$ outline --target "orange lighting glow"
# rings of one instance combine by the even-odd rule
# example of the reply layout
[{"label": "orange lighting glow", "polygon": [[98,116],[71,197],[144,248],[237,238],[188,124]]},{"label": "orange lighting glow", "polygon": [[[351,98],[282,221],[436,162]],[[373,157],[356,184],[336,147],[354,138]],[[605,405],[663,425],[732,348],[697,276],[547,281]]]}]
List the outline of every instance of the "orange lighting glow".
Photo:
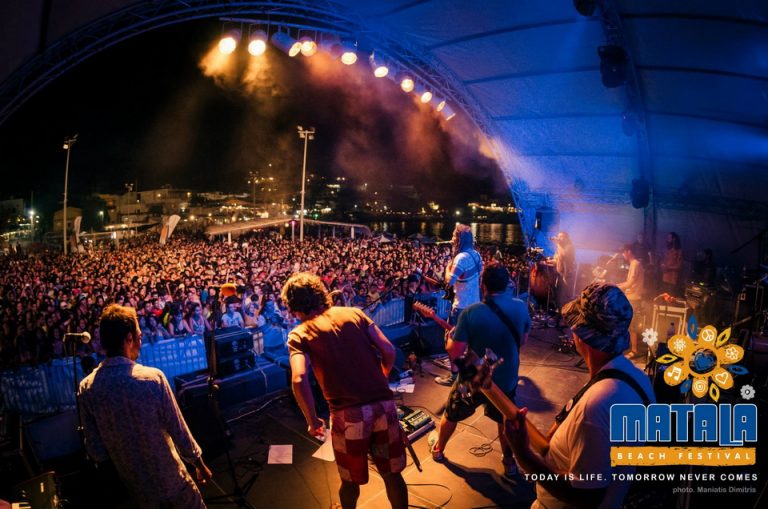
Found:
[{"label": "orange lighting glow", "polygon": [[234,37],[230,36],[226,36],[220,40],[218,47],[220,53],[227,55],[233,53],[237,46],[237,42]]},{"label": "orange lighting glow", "polygon": [[304,36],[299,40],[301,46],[300,50],[303,55],[308,57],[314,55],[317,51],[317,44],[314,40],[309,37]]},{"label": "orange lighting glow", "polygon": [[301,43],[297,41],[290,48],[288,54],[290,57],[294,57],[300,53],[302,48],[302,44]]},{"label": "orange lighting glow", "polygon": [[259,56],[264,54],[266,50],[266,41],[259,39],[255,39],[250,42],[248,48],[249,53],[253,56]]}]

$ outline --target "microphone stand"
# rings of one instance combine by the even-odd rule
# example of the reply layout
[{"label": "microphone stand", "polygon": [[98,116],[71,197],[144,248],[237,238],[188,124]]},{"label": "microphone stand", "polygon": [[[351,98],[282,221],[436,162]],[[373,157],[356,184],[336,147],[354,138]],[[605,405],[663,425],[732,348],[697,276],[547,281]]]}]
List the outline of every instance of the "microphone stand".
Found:
[{"label": "microphone stand", "polygon": [[79,397],[79,387],[76,367],[76,356],[77,336],[71,335],[71,333],[65,333],[63,339],[66,348],[67,344],[67,339],[69,336],[69,346],[71,349],[71,355],[73,374],[73,388],[75,399],[75,405],[77,416],[77,424],[75,430],[78,434],[84,446],[84,430],[80,408]]}]

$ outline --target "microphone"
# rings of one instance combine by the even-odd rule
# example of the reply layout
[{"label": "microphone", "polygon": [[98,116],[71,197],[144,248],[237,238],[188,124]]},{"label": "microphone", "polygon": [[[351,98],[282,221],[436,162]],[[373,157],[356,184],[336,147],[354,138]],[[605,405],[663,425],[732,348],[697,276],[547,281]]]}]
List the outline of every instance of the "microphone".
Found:
[{"label": "microphone", "polygon": [[556,241],[557,239],[557,237],[555,236],[551,237],[549,237],[549,241],[550,240]]},{"label": "microphone", "polygon": [[63,340],[65,343],[68,337],[76,339],[80,339],[85,345],[91,341],[91,337],[90,333],[86,332],[80,333],[65,333]]}]

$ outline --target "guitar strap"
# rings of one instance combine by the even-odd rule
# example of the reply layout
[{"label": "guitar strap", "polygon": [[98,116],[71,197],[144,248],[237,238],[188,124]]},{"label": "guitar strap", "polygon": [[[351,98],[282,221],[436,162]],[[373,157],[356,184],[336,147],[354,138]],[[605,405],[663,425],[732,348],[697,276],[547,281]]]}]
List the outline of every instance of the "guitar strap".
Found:
[{"label": "guitar strap", "polygon": [[457,280],[462,282],[462,283],[474,278],[476,275],[479,276],[481,269],[480,264],[478,261],[479,255],[475,252],[467,252],[472,260],[473,264],[474,264],[472,269],[464,272]]},{"label": "guitar strap", "polygon": [[497,303],[491,299],[487,298],[484,302],[497,316],[506,326],[512,334],[516,344],[519,352],[521,347],[521,340],[514,325],[510,319],[500,308]]},{"label": "guitar strap", "polygon": [[558,425],[562,424],[576,404],[591,386],[600,381],[606,379],[616,379],[624,382],[630,386],[641,398],[644,404],[648,407],[650,400],[645,392],[636,381],[628,374],[622,371],[615,369],[607,369],[599,372],[570,400],[566,404],[555,418]]}]

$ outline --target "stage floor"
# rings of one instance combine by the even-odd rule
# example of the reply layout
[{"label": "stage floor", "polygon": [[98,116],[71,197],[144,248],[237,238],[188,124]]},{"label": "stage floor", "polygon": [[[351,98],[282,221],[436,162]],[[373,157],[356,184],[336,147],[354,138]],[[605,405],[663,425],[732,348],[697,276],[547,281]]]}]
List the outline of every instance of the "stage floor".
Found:
[{"label": "stage floor", "polygon": [[[307,435],[303,418],[289,394],[274,400],[255,412],[266,400],[225,411],[234,435],[230,450],[241,484],[258,475],[246,498],[254,507],[287,508],[327,508],[338,499],[339,479],[335,464],[311,457],[321,444]],[[447,462],[435,463],[429,454],[426,433],[413,442],[413,447],[424,471],[419,473],[410,456],[404,475],[409,491],[411,507],[435,508],[529,507],[534,497],[533,485],[518,477],[514,483],[502,479],[501,453],[495,423],[484,416],[481,408],[471,418],[460,424],[445,451]],[[557,352],[558,334],[555,329],[534,329],[522,351],[517,402],[531,410],[530,417],[539,429],[546,430],[561,407],[588,378],[586,369],[580,365],[578,355]],[[434,376],[445,374],[445,370],[425,360],[422,377],[415,375],[415,392],[401,394],[401,404],[426,411],[437,420],[442,412],[449,389],[433,382]],[[381,478],[371,466],[369,484],[362,486],[358,507],[365,508],[389,507]],[[215,474],[214,481],[204,488],[204,496],[211,497],[233,491],[224,454],[219,454],[208,462]],[[270,445],[293,445],[292,464],[266,464]],[[233,502],[222,507],[237,507]]]}]

